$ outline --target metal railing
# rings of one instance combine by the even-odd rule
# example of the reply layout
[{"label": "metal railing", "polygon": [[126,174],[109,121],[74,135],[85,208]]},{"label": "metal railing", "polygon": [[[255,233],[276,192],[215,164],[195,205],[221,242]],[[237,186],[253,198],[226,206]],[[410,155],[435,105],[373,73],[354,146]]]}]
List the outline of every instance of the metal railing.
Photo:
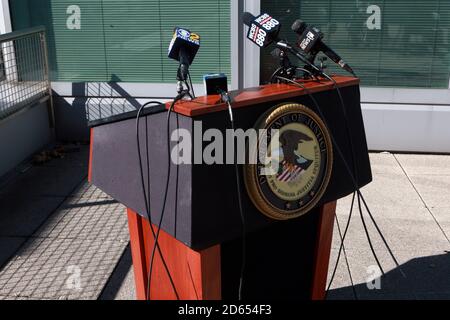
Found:
[{"label": "metal railing", "polygon": [[50,113],[51,125],[53,125],[53,113],[51,103],[51,92],[48,69],[48,60],[45,31],[45,27],[36,27],[1,35],[0,36],[0,120],[4,119],[26,108],[46,99],[50,99]]}]

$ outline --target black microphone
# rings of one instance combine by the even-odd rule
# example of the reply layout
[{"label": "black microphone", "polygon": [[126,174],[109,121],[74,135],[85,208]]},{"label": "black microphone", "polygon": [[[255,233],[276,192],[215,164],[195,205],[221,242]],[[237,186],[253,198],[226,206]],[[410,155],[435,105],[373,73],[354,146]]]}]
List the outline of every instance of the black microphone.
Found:
[{"label": "black microphone", "polygon": [[256,17],[246,11],[243,15],[243,23],[249,27],[247,35],[247,38],[260,47],[265,47],[275,41],[278,41],[278,34],[280,30],[281,25],[279,21],[275,19],[267,13],[263,13]]},{"label": "black microphone", "polygon": [[310,53],[314,56],[320,51],[324,53],[325,55],[342,68],[347,71],[356,76],[354,72],[350,66],[335,52],[322,41],[323,35],[321,31],[317,28],[313,26],[309,26],[304,22],[299,19],[292,24],[291,29],[295,32],[300,36],[297,45],[301,49],[306,53]]},{"label": "black microphone", "polygon": [[200,46],[200,37],[197,33],[193,33],[186,29],[178,27],[175,27],[173,37],[170,43],[168,51],[168,57],[180,62],[177,76],[179,81],[183,81],[187,79],[188,70],[193,61],[196,54]]},{"label": "black microphone", "polygon": [[260,47],[267,46],[273,42],[276,42],[276,47],[284,51],[288,51],[289,52],[308,65],[316,72],[321,72],[319,68],[305,58],[302,54],[286,41],[279,38],[278,36],[281,26],[280,22],[265,12],[257,17],[248,12],[244,12],[242,17],[243,23],[249,27],[247,38]]}]

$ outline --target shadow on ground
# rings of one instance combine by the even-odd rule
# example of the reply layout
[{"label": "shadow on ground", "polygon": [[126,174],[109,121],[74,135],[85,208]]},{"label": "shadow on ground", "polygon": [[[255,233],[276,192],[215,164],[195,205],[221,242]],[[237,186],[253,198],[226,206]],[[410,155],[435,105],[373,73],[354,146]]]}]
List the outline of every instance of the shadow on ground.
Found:
[{"label": "shadow on ground", "polygon": [[[420,299],[450,299],[450,252],[444,254],[415,258],[386,273],[379,278],[380,288],[369,290],[367,283],[358,284],[354,287],[357,299],[397,299],[401,300]],[[330,290],[328,295],[328,299],[355,299],[351,286],[341,288]],[[376,281],[369,283],[375,285]]]},{"label": "shadow on ground", "polygon": [[32,165],[2,187],[0,193],[0,299],[97,299],[103,290],[128,244],[128,234],[127,221],[124,207],[113,199],[86,181],[88,157],[88,146],[78,146],[70,153],[65,154],[64,158],[54,159],[38,166]]}]

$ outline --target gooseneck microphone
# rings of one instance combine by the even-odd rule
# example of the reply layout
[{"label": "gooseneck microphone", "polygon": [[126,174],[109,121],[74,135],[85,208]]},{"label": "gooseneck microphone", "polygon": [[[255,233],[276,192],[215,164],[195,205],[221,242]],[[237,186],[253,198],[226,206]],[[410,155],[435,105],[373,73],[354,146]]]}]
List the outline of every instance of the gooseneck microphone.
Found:
[{"label": "gooseneck microphone", "polygon": [[325,55],[342,68],[350,73],[355,76],[356,76],[354,72],[350,66],[334,51],[322,41],[323,33],[317,28],[313,26],[309,26],[304,22],[299,19],[292,24],[291,29],[299,35],[299,39],[297,44],[299,48],[308,54],[311,54],[313,60],[319,51],[323,52]]},{"label": "gooseneck microphone", "polygon": [[189,71],[189,66],[191,65],[200,46],[200,35],[191,32],[187,29],[176,27],[174,31],[173,37],[170,43],[168,50],[168,57],[175,60],[180,62],[179,68],[177,74],[177,79],[180,81],[186,81]]}]

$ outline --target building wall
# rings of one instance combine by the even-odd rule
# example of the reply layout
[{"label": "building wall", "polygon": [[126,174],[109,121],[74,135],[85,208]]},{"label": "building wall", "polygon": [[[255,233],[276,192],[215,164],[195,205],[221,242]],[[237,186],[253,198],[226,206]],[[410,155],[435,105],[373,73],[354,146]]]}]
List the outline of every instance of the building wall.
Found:
[{"label": "building wall", "polygon": [[5,119],[0,122],[0,148],[1,152],[0,163],[0,177],[4,175],[33,154],[38,151],[51,142],[53,138],[53,134],[49,124],[49,118],[47,106],[47,102],[43,102],[19,112]]},{"label": "building wall", "polygon": [[[295,42],[295,36],[290,30],[290,23],[299,16],[322,28],[330,45],[345,57],[362,78],[362,104],[369,149],[376,150],[431,152],[450,152],[450,130],[445,122],[450,108],[449,70],[450,44],[450,4],[443,0],[430,0],[427,4],[413,0],[342,1],[342,7],[329,0],[308,1],[270,0],[231,0],[228,6],[220,7],[225,2],[196,0],[196,9],[181,15],[177,2],[166,1],[165,29],[187,21],[205,33],[200,51],[208,54],[195,61],[192,67],[197,96],[203,93],[200,75],[208,71],[224,71],[229,73],[231,88],[251,87],[264,83],[269,67],[275,64],[267,49],[262,51],[244,38],[245,31],[239,18],[244,10],[257,14],[265,10],[281,18],[285,35]],[[129,16],[140,17],[139,12],[120,12],[116,7],[108,9],[101,19],[91,13],[99,9],[100,1],[79,1],[80,16],[77,23],[77,11],[68,0],[45,1],[46,5],[26,12],[27,6],[34,5],[33,0],[15,0],[19,14],[13,14],[12,23],[21,26],[46,23],[53,40],[53,88],[55,92],[55,107],[58,137],[69,140],[82,140],[88,137],[86,118],[90,111],[103,108],[111,96],[133,105],[133,101],[144,102],[153,99],[170,99],[175,93],[175,75],[172,68],[177,64],[165,57],[165,48],[170,36],[167,30],[157,33],[158,41],[135,34],[133,30],[143,31],[147,20],[134,19],[132,24],[117,23],[124,19],[129,22]],[[144,64],[143,70],[168,67],[164,73],[152,74],[151,82],[140,78],[141,59],[147,58],[154,66]],[[131,10],[144,3],[158,7],[159,1],[132,0]],[[84,68],[77,73],[77,66],[83,65],[83,60],[96,62],[92,70]],[[154,10],[144,16],[157,22],[162,17]],[[103,50],[90,50],[84,46],[103,44]],[[147,54],[145,50],[159,53],[162,62]],[[84,91],[72,90],[75,83],[84,83]],[[94,30],[83,39],[83,25]],[[216,42],[208,44],[209,39],[225,41],[225,45],[219,48]],[[344,73],[329,62],[330,72]],[[201,21],[205,17],[214,17],[214,23]],[[71,59],[71,52],[79,52],[75,60]],[[219,35],[210,34],[212,29],[219,30]],[[217,29],[217,23],[224,25],[224,29]],[[93,60],[82,54],[95,55]],[[216,69],[219,59],[223,65]],[[110,41],[115,33],[119,38]],[[156,47],[145,47],[149,42]],[[110,70],[120,70],[121,75]],[[224,12],[230,15],[228,20]]]},{"label": "building wall", "polygon": [[[412,152],[450,152],[450,129],[448,123],[450,112],[450,2],[446,0],[417,1],[413,0],[390,0],[362,1],[345,0],[335,1],[329,0],[301,1],[279,0],[261,0],[261,11],[270,13],[279,19],[282,25],[280,36],[294,44],[299,37],[289,29],[295,19],[301,18],[308,24],[319,27],[324,33],[324,41],[347,61],[353,68],[361,79],[361,98],[368,145],[371,150],[407,151]],[[276,62],[270,53],[273,47],[261,51],[261,60],[257,65],[247,66],[247,72],[251,72],[256,68],[259,72],[259,82],[266,82],[276,67]],[[346,73],[331,61],[327,60],[328,73]]]},{"label": "building wall", "polygon": [[[47,102],[41,102],[15,113],[7,118],[0,121],[0,177],[12,170],[19,164],[31,155],[53,141],[54,137],[54,133],[49,124],[49,116]],[[9,11],[9,0],[0,0],[0,34],[11,32],[12,30]]]}]

